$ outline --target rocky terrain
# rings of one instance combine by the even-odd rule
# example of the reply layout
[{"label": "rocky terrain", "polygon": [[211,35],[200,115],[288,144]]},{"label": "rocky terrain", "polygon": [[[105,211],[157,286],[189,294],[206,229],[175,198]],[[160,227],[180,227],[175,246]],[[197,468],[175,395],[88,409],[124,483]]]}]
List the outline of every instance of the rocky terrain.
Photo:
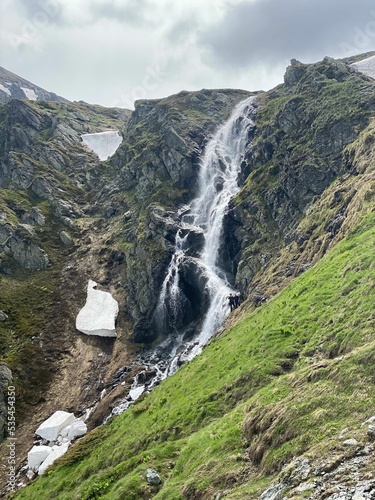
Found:
[{"label": "rocky terrain", "polygon": [[[231,285],[242,293],[243,305],[229,316],[216,339],[197,357],[147,395],[141,396],[129,411],[94,430],[77,442],[52,471],[19,492],[18,498],[191,498],[259,498],[270,500],[281,498],[371,498],[375,495],[373,425],[374,291],[373,249],[375,104],[375,81],[350,65],[356,60],[325,60],[309,65],[293,60],[286,71],[283,84],[268,92],[256,94],[257,114],[240,178],[241,190],[231,202],[225,217],[219,263]],[[133,112],[69,102],[10,100],[0,107],[0,349],[2,358],[0,386],[6,388],[12,375],[19,403],[17,418],[19,442],[18,467],[25,461],[36,427],[56,410],[72,411],[78,418],[91,408],[88,430],[100,425],[119,401],[124,400],[136,378],[150,379],[150,350],[166,337],[153,321],[160,290],[174,247],[184,207],[197,193],[201,154],[210,137],[237,104],[252,93],[236,90],[206,90],[182,93],[163,99],[138,101]],[[88,279],[95,280],[101,290],[111,292],[118,303],[117,338],[88,337],[75,331],[75,318],[83,306]],[[104,162],[82,144],[81,135],[117,129],[124,139],[114,155]],[[197,278],[180,276],[182,285],[193,289],[186,296],[201,300]],[[197,233],[191,245],[200,245]],[[5,418],[3,398],[0,407]]]}]

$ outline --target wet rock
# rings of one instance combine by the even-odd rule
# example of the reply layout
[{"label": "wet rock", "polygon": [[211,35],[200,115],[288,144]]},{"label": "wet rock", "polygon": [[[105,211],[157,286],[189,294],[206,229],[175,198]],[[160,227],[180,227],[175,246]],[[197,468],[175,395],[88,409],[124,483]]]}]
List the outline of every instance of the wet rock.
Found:
[{"label": "wet rock", "polygon": [[146,480],[147,478],[147,483],[154,486],[155,485],[160,485],[162,482],[160,477],[158,473],[153,469],[147,469]]}]

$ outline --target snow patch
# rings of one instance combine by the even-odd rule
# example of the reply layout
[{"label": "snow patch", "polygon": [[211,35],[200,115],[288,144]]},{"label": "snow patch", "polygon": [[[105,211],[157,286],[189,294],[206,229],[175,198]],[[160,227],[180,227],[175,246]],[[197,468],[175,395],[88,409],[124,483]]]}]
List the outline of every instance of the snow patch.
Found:
[{"label": "snow patch", "polygon": [[4,92],[8,95],[11,96],[11,93],[8,88],[7,88],[1,84],[0,85],[0,90]]},{"label": "snow patch", "polygon": [[122,137],[119,135],[118,131],[108,131],[104,132],[89,134],[85,134],[81,135],[83,143],[97,155],[101,161],[107,160],[110,157],[115,153],[122,141]]},{"label": "snow patch", "polygon": [[51,452],[52,448],[48,446],[33,446],[31,450],[28,453],[28,468],[37,471],[42,463],[43,463]]},{"label": "snow patch", "polygon": [[34,90],[32,89],[21,87],[20,87],[24,93],[27,98],[27,99],[35,101],[38,97]]},{"label": "snow patch", "polygon": [[85,435],[87,432],[87,427],[85,423],[81,420],[76,420],[70,427],[69,431],[68,432],[67,438],[71,441],[77,438],[78,437]]},{"label": "snow patch", "polygon": [[352,64],[351,66],[352,66],[358,70],[359,72],[363,73],[372,78],[375,79],[375,55],[360,61]]},{"label": "snow patch", "polygon": [[38,474],[41,475],[46,471],[48,467],[54,463],[55,461],[66,453],[69,447],[70,443],[69,442],[61,445],[56,445],[51,448],[51,451],[47,457],[40,466],[38,470]]},{"label": "snow patch", "polygon": [[56,411],[55,413],[40,425],[36,431],[36,434],[49,441],[55,441],[57,438],[61,430],[65,427],[72,424],[75,420],[74,414],[63,411]]},{"label": "snow patch", "polygon": [[76,319],[76,327],[79,331],[88,335],[96,335],[104,337],[116,337],[115,323],[119,310],[118,302],[114,299],[110,293],[102,291],[96,290],[97,283],[91,280],[89,280],[87,291],[87,298],[85,306],[79,312]]}]

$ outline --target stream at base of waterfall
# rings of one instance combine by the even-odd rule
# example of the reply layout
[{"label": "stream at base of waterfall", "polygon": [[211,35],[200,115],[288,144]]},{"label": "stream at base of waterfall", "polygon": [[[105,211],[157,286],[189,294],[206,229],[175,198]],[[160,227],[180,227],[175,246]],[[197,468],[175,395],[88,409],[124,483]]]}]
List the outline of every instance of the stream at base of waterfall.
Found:
[{"label": "stream at base of waterfall", "polygon": [[[223,323],[230,312],[228,297],[233,291],[224,273],[217,264],[224,218],[230,201],[240,189],[238,181],[244,159],[251,146],[250,135],[255,126],[253,119],[256,113],[256,98],[251,96],[237,105],[228,120],[221,126],[207,143],[201,160],[198,195],[189,205],[182,207],[178,213],[180,226],[175,238],[175,248],[161,290],[155,314],[155,318],[161,330],[166,321],[175,326],[173,333],[169,335],[157,346],[144,351],[134,365],[144,366],[146,370],[141,377],[136,375],[127,398],[112,410],[111,416],[122,413],[145,391],[149,392],[164,379],[175,372],[181,364],[192,359],[201,352],[203,348]],[[194,268],[198,270],[204,281],[204,292],[207,305],[204,315],[195,333],[186,341],[186,330],[178,331],[179,317],[183,312],[184,304],[181,297],[180,280],[181,268],[188,259],[194,263]],[[203,244],[198,254],[192,252],[189,246],[189,234],[194,231],[203,233]],[[148,377],[143,376],[146,372],[152,374]]]}]

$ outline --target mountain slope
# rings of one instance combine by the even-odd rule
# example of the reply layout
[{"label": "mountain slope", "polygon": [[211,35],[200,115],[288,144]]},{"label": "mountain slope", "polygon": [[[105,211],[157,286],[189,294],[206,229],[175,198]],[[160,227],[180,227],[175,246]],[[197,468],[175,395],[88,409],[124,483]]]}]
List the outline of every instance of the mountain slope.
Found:
[{"label": "mountain slope", "polygon": [[48,101],[67,102],[65,98],[61,97],[38,86],[1,67],[0,68],[0,103],[5,103],[12,99],[25,99],[34,101],[35,100],[41,101],[42,100]]},{"label": "mountain slope", "polygon": [[[375,273],[373,251],[375,241],[374,214],[365,217],[350,235],[315,266],[294,282],[274,299],[251,314],[210,344],[202,355],[181,369],[131,409],[77,444],[55,469],[19,494],[18,498],[56,497],[60,499],[122,498],[135,499],[152,497],[161,499],[212,498],[220,491],[226,490],[225,498],[256,498],[275,477],[277,472],[294,457],[301,457],[308,462],[307,472],[299,477],[297,463],[282,472],[285,495],[292,489],[294,498],[306,498],[295,489],[301,483],[315,482],[315,498],[323,498],[335,484],[335,480],[325,480],[322,472],[330,472],[353,456],[362,456],[366,447],[365,459],[356,477],[358,483],[370,477],[374,450],[368,445],[367,428],[362,423],[373,415],[375,402],[373,393],[375,350],[373,335],[375,319],[373,313]],[[144,476],[149,467],[156,469],[164,480],[160,487],[149,487]],[[340,486],[350,488],[353,484],[349,469],[340,479]],[[357,445],[345,445],[338,435],[346,428],[345,438],[356,438]],[[374,477],[371,491],[375,491]]]},{"label": "mountain slope", "polygon": [[[375,81],[355,71],[348,62],[328,59],[307,66],[294,60],[286,72],[284,85],[256,96],[258,107],[249,157],[242,163],[241,190],[232,201],[225,220],[220,262],[233,286],[241,290],[245,303],[228,318],[221,335],[202,355],[133,406],[132,410],[78,442],[63,460],[64,466],[29,486],[21,495],[69,498],[213,498],[218,494],[234,498],[256,498],[286,465],[276,487],[263,498],[274,499],[278,489],[291,488],[290,498],[330,496],[331,480],[348,486],[345,470],[338,469],[338,462],[360,469],[358,480],[373,480],[366,461],[374,456],[362,423],[371,416],[374,401],[371,392],[373,348],[373,243],[375,120]],[[30,419],[19,427],[22,462],[37,424],[58,408],[81,413],[95,406],[88,422],[90,429],[101,423],[118,401],[123,401],[139,373],[148,374],[144,353],[130,339],[147,343],[164,335],[151,321],[181,222],[179,211],[196,195],[200,157],[209,137],[249,92],[232,90],[202,90],[151,101],[139,101],[129,120],[129,114],[81,104],[13,101],[2,108],[0,180],[4,189],[2,230],[8,243],[10,229],[19,246],[6,246],[1,267],[5,313],[10,317],[0,327],[4,340],[4,360],[12,366],[21,399],[27,399]],[[119,300],[118,339],[110,344],[75,333],[74,323],[88,278],[93,278]],[[124,140],[114,156],[103,164],[80,144],[80,134],[109,128],[121,129]],[[31,352],[47,353],[52,373],[48,392],[43,395],[34,381],[43,382],[44,373],[35,380],[26,368]],[[190,287],[189,299],[199,301],[203,297],[198,275],[187,280],[180,276],[182,286]],[[143,472],[154,466],[164,479],[160,489],[147,486]],[[360,445],[341,445],[338,436],[346,426]],[[43,305],[27,297],[28,286],[43,293]],[[26,241],[33,247],[32,271],[24,269],[30,262]],[[37,227],[40,213],[48,220],[45,229]],[[296,491],[303,480],[317,485]],[[66,246],[61,239],[62,230],[73,242]],[[12,335],[16,326],[23,335]],[[295,456],[303,458],[289,466]]]}]

